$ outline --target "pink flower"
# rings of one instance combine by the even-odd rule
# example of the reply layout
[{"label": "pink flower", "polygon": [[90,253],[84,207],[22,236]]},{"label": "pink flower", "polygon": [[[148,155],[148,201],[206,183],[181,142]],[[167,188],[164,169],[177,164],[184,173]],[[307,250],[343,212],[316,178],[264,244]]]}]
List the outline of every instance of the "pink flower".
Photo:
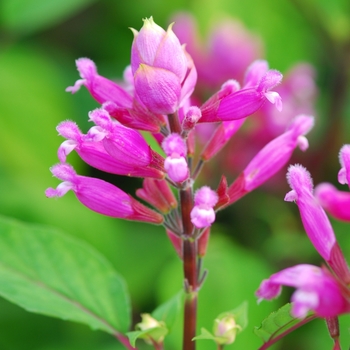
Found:
[{"label": "pink flower", "polygon": [[81,58],[76,61],[76,65],[82,79],[76,81],[75,85],[67,88],[66,91],[74,93],[78,91],[82,85],[86,86],[86,87],[93,97],[101,104],[107,101],[110,101],[124,107],[132,107],[132,96],[121,87],[117,84],[112,81],[101,76],[97,72],[97,68],[93,61],[87,58]]},{"label": "pink flower", "polygon": [[300,115],[295,118],[289,126],[286,132],[273,140],[269,143],[261,150],[257,154],[246,167],[242,173],[232,185],[228,189],[228,196],[229,194],[231,204],[236,201],[247,193],[258,187],[279,171],[289,160],[295,148],[298,146],[304,151],[308,148],[308,142],[304,135],[310,131],[314,123],[314,118],[310,116]]},{"label": "pink flower", "polygon": [[336,316],[350,311],[350,305],[348,300],[337,280],[330,274],[328,270],[311,265],[303,264],[284,269],[274,274],[268,280],[263,280],[256,294],[260,301],[263,299],[270,300],[279,296],[283,285],[297,288],[292,296],[291,300],[293,304],[292,309],[292,313],[294,317],[302,318],[306,317],[309,311],[314,311],[317,316],[325,318]]},{"label": "pink flower", "polygon": [[282,111],[282,101],[278,93],[271,90],[282,81],[282,74],[275,70],[269,70],[266,61],[255,61],[248,69],[245,84],[241,90],[232,90],[232,92],[219,97],[215,100],[210,100],[201,107],[202,113],[202,117],[199,122],[211,122],[235,120],[238,119],[245,118],[254,113],[262,107],[266,101],[268,101],[276,106],[277,110]]},{"label": "pink flower", "polygon": [[214,207],[218,201],[218,196],[216,192],[212,190],[207,186],[204,186],[196,191],[194,198],[194,206],[191,212],[191,221],[195,227],[200,228],[209,227],[215,220],[215,214]]},{"label": "pink flower", "polygon": [[90,120],[92,120],[97,126],[91,128],[86,137],[92,141],[98,142],[101,141],[105,149],[109,155],[118,161],[136,167],[146,167],[150,166],[162,170],[163,168],[163,159],[160,155],[153,151],[139,132],[133,129],[124,126],[116,121],[111,119],[107,111],[103,109],[96,109],[89,113]]},{"label": "pink flower", "polygon": [[143,26],[139,32],[133,29],[134,37],[131,53],[131,65],[134,78],[135,95],[138,100],[154,113],[167,114],[174,113],[184,102],[191,94],[195,86],[197,75],[192,59],[181,45],[178,39],[172,30],[171,24],[166,31],[156,24],[151,16],[150,20],[145,18]]},{"label": "pink flower", "polygon": [[45,193],[47,197],[61,197],[66,194],[69,190],[73,191],[80,202],[91,210],[104,215],[116,218],[121,218],[131,220],[141,221],[158,224],[163,223],[163,216],[146,207],[124,192],[117,187],[109,183],[99,179],[82,176],[77,175],[72,166],[68,164],[57,164],[51,168],[52,174],[57,178],[63,181],[56,189],[48,188]]},{"label": "pink flower", "polygon": [[128,157],[117,159],[113,158],[105,149],[103,145],[103,141],[95,142],[88,139],[87,135],[82,134],[77,125],[71,121],[64,121],[57,126],[57,130],[61,136],[68,138],[60,146],[58,150],[58,157],[61,162],[65,163],[68,154],[75,150],[84,162],[97,169],[113,174],[141,177],[151,177],[160,179],[165,176],[164,172],[156,168],[151,166],[152,160],[148,165],[142,166],[137,166],[128,163]]},{"label": "pink flower", "polygon": [[324,209],[331,215],[336,219],[345,221],[350,222],[350,192],[339,191],[336,187],[329,183],[321,183],[315,187],[315,197]]},{"label": "pink flower", "polygon": [[323,258],[324,260],[329,261],[331,256],[331,251],[336,241],[333,229],[327,216],[321,206],[316,200],[313,195],[313,186],[311,176],[309,172],[305,168],[300,165],[289,166],[287,178],[292,190],[286,194],[285,201],[295,201],[299,209],[304,228],[309,238],[316,249]]}]

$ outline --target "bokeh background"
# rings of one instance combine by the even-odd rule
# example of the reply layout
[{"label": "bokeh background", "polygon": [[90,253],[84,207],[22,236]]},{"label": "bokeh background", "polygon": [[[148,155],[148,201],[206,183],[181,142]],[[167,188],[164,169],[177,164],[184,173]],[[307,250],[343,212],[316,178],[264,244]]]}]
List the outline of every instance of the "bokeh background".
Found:
[{"label": "bokeh background", "polygon": [[[49,167],[57,162],[56,150],[62,140],[57,136],[56,125],[64,119],[75,120],[85,131],[88,126],[87,113],[98,106],[84,89],[73,96],[63,91],[79,77],[73,60],[80,57],[88,57],[96,61],[100,74],[118,80],[130,59],[132,34],[128,27],[141,28],[143,18],[152,16],[159,25],[166,28],[175,12],[186,11],[197,18],[202,39],[215,24],[228,17],[238,20],[263,43],[262,54],[274,68],[284,73],[297,62],[308,62],[315,67],[318,92],[316,112],[317,123],[309,138],[310,148],[305,155],[297,151],[293,160],[310,168],[316,184],[325,180],[335,184],[339,167],[337,155],[342,144],[350,142],[350,95],[349,91],[350,59],[350,2],[346,0],[206,0],[171,0],[1,0],[0,8],[0,214],[26,221],[54,226],[91,244],[108,258],[127,281],[132,298],[135,322],[141,312],[151,312],[156,306],[182,288],[181,265],[162,228],[107,218],[89,211],[80,204],[71,193],[58,200],[44,198],[44,190],[59,183],[50,176]],[[204,264],[210,273],[200,295],[199,325],[211,329],[213,319],[221,312],[235,308],[244,300],[249,301],[249,326],[228,349],[257,349],[262,342],[253,333],[253,329],[271,312],[288,300],[290,291],[285,291],[280,299],[274,302],[257,305],[254,293],[262,279],[282,268],[298,263],[321,263],[321,259],[308,241],[301,225],[296,206],[282,201],[289,186],[279,179],[276,187],[274,182],[250,194],[218,215],[218,221],[213,227],[209,249]],[[110,336],[82,325],[28,313],[15,305],[0,299],[0,350],[7,350],[93,350],[115,350],[123,348]],[[331,349],[332,344],[322,320],[316,320],[285,338],[274,349]],[[349,225],[331,220],[346,257],[350,255]],[[109,181],[132,193],[141,185],[141,180],[110,176]],[[74,155],[68,159],[80,174],[103,176],[89,168]],[[341,316],[343,349],[350,346],[350,317]],[[180,349],[180,318],[165,349]],[[197,344],[199,349],[215,349],[214,343],[203,341]],[[209,182],[215,187],[221,174],[210,172]],[[234,174],[226,174],[230,181]]]}]

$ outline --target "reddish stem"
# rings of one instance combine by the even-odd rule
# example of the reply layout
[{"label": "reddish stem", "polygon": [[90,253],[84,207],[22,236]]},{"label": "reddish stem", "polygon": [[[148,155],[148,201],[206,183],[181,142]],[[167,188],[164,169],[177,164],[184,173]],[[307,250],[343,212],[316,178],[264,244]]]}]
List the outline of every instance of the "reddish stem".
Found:
[{"label": "reddish stem", "polygon": [[180,190],[181,211],[182,217],[184,241],[183,244],[183,256],[185,287],[186,297],[184,315],[184,327],[183,350],[195,350],[195,342],[191,340],[196,336],[197,299],[197,287],[198,283],[197,264],[197,243],[193,238],[193,226],[191,221],[190,214],[193,204],[192,187],[184,190]]}]

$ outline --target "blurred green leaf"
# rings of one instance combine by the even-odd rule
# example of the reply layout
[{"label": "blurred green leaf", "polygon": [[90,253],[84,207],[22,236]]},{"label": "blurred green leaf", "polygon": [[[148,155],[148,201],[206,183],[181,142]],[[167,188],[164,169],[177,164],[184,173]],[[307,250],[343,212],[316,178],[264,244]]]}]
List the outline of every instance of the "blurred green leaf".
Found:
[{"label": "blurred green leaf", "polygon": [[2,15],[2,24],[7,30],[22,34],[26,34],[52,26],[68,18],[95,1],[95,0],[25,0],[2,0],[0,8]]},{"label": "blurred green leaf", "polygon": [[[214,321],[214,334],[212,334],[204,328],[201,328],[201,334],[193,339],[197,340],[213,340],[215,343],[225,345],[233,343],[235,340],[236,335],[245,329],[248,323],[248,302],[244,302],[236,308],[227,312],[221,313]],[[218,330],[220,335],[216,335]],[[223,327],[225,327],[225,331],[223,331]],[[224,322],[224,324],[221,323]]]},{"label": "blurred green leaf", "polygon": [[254,333],[262,339],[264,343],[271,342],[278,336],[284,333],[286,334],[290,331],[296,328],[300,325],[304,324],[314,318],[315,318],[314,314],[309,313],[307,317],[303,319],[296,318],[291,315],[290,311],[292,305],[289,303],[282,307],[277,311],[270,314],[267,318],[263,320],[261,325],[259,327],[255,327]]},{"label": "blurred green leaf", "polygon": [[114,270],[110,263],[99,253],[85,243],[70,237],[54,229],[41,226],[30,225],[0,217],[0,295],[24,308],[29,311],[83,323],[88,325],[93,329],[98,329],[114,334],[127,331],[130,323],[130,310],[129,299],[124,280]]},{"label": "blurred green leaf", "polygon": [[152,316],[159,321],[163,321],[166,325],[169,330],[173,327],[173,326],[177,317],[182,309],[183,303],[184,294],[183,291],[181,291],[178,293],[172,298],[166,302],[159,306],[152,312]]}]

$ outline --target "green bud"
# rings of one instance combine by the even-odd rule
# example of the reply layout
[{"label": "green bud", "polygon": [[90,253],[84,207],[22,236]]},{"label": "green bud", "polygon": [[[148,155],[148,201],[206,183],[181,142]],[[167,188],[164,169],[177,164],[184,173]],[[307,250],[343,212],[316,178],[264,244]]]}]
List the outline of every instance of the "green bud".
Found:
[{"label": "green bud", "polygon": [[237,324],[233,314],[228,314],[220,318],[215,319],[214,324],[214,330],[213,328],[215,339],[216,337],[216,342],[221,345],[225,345],[232,344],[235,340],[237,332],[242,330],[242,327]]}]

